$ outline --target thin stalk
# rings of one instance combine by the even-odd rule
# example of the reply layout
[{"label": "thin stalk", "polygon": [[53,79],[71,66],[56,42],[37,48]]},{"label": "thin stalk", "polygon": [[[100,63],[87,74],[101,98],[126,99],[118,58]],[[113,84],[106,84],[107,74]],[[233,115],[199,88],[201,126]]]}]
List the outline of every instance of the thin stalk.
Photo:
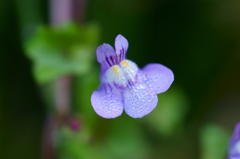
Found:
[{"label": "thin stalk", "polygon": [[55,108],[57,113],[60,117],[63,116],[67,116],[69,114],[70,110],[71,101],[70,99],[71,93],[71,89],[72,77],[70,76],[66,76],[58,79],[55,83]]},{"label": "thin stalk", "polygon": [[[57,156],[54,145],[54,141],[53,134],[54,131],[69,114],[70,112],[71,104],[70,100],[71,96],[71,89],[72,77],[70,76],[66,76],[60,78],[56,80],[55,85],[55,108],[57,116],[50,114],[49,115],[46,121],[43,138],[42,159],[55,159]],[[66,22],[74,21],[77,22],[81,22],[83,21],[85,4],[85,0],[50,0],[50,23],[52,26],[56,26]]]}]

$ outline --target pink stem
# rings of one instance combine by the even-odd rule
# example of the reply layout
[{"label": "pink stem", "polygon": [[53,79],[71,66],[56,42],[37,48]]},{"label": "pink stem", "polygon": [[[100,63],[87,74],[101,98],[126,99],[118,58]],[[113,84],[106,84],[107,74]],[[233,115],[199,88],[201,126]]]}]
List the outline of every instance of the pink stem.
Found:
[{"label": "pink stem", "polygon": [[65,22],[74,21],[79,22],[83,22],[84,18],[84,12],[85,4],[85,0],[50,0],[50,16],[51,24],[53,25],[57,25]]},{"label": "pink stem", "polygon": [[70,76],[66,76],[58,79],[55,84],[55,89],[56,87],[55,94],[55,103],[57,114],[61,116],[65,116],[69,114],[70,108],[70,103],[71,87],[70,89],[71,85],[72,78]]},{"label": "pink stem", "polygon": [[[55,159],[57,157],[54,145],[53,131],[59,126],[61,121],[69,114],[70,110],[70,101],[71,87],[72,77],[70,76],[66,76],[58,79],[55,84],[56,85],[55,98],[55,105],[57,116],[56,118],[50,114],[46,121],[46,124],[44,129],[42,151],[42,159]],[[53,27],[54,26],[67,22],[73,21],[78,22],[83,22],[84,15],[85,1],[86,0],[50,0],[50,23]]]}]

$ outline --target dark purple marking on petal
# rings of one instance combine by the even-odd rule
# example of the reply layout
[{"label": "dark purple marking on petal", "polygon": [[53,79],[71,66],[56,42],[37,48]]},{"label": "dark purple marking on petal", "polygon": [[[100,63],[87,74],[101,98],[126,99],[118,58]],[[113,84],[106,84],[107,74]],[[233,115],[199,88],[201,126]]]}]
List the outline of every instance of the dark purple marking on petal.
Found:
[{"label": "dark purple marking on petal", "polygon": [[111,59],[112,64],[117,64],[117,62],[115,62],[113,56],[110,56],[110,61]]},{"label": "dark purple marking on petal", "polygon": [[116,89],[123,91],[125,88],[125,87],[114,82],[113,84]]},{"label": "dark purple marking on petal", "polygon": [[119,56],[119,62],[123,59],[123,55],[122,52]]},{"label": "dark purple marking on petal", "polygon": [[130,80],[128,80],[128,84],[127,87],[130,88],[133,86],[134,86],[135,82],[134,82]]},{"label": "dark purple marking on petal", "polygon": [[111,45],[107,44],[103,44],[98,47],[96,51],[97,59],[99,63],[100,63],[102,68],[102,73],[110,67],[114,65],[118,65],[121,61],[125,59],[125,55],[128,47],[128,42],[122,35],[118,35],[115,40],[115,42],[116,52]]},{"label": "dark purple marking on petal", "polygon": [[116,53],[119,57],[120,54],[121,57],[121,59],[122,61],[125,56],[124,55],[126,54],[128,47],[129,44],[128,43],[127,39],[121,35],[120,34],[116,37],[115,42],[115,47]]},{"label": "dark purple marking on petal", "polygon": [[100,63],[104,62],[106,58],[110,56],[115,55],[115,51],[111,45],[107,44],[103,44],[99,46],[96,51],[97,59],[99,63]]},{"label": "dark purple marking on petal", "polygon": [[109,60],[109,58],[106,58],[107,63],[109,66],[110,68],[111,64]]}]

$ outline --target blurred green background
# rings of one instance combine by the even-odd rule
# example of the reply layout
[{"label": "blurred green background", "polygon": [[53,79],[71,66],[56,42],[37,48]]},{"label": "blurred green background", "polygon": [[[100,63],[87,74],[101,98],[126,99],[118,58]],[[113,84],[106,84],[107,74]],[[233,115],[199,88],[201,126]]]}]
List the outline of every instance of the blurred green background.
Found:
[{"label": "blurred green background", "polygon": [[[96,35],[96,46],[106,42],[113,45],[115,37],[120,34],[126,37],[130,44],[127,56],[141,67],[149,63],[161,63],[173,70],[175,77],[175,81],[169,90],[165,93],[158,95],[159,101],[157,108],[151,113],[141,119],[133,119],[124,114],[116,119],[104,119],[98,116],[91,107],[90,98],[92,91],[98,87],[99,64],[95,61],[95,48],[92,47],[89,70],[83,73],[69,72],[75,74],[72,86],[72,114],[78,118],[81,124],[81,128],[78,132],[71,130],[68,126],[63,124],[53,132],[55,142],[57,158],[64,159],[125,159],[222,159],[226,157],[228,141],[235,125],[240,119],[240,17],[240,0],[181,0],[87,0],[85,8],[84,23],[93,23],[99,26],[100,37]],[[49,5],[47,0],[0,0],[0,159],[35,159],[40,158],[42,149],[42,136],[46,118],[51,112],[47,106],[45,97],[47,93],[37,81],[33,71],[34,63],[26,52],[25,45],[27,40],[40,25],[49,25]]]}]

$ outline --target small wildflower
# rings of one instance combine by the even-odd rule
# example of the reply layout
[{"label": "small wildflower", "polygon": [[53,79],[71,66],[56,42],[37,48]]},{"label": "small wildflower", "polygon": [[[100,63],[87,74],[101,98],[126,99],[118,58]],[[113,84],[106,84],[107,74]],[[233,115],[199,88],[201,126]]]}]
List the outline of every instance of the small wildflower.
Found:
[{"label": "small wildflower", "polygon": [[98,47],[96,51],[97,60],[101,65],[101,71],[100,78],[101,84],[99,88],[95,91],[93,93],[91,97],[91,102],[94,109],[96,113],[100,116],[104,118],[115,118],[121,115],[124,109],[129,116],[135,118],[140,118],[150,113],[156,106],[158,101],[157,94],[162,93],[168,90],[174,79],[173,72],[168,68],[160,64],[147,64],[144,68],[140,70],[136,64],[132,61],[126,59],[126,54],[128,47],[128,41],[122,35],[118,35],[115,40],[115,50],[108,44],[103,44]]},{"label": "small wildflower", "polygon": [[240,121],[237,125],[236,123],[235,129],[232,136],[230,140],[228,154],[228,159],[240,159]]}]

